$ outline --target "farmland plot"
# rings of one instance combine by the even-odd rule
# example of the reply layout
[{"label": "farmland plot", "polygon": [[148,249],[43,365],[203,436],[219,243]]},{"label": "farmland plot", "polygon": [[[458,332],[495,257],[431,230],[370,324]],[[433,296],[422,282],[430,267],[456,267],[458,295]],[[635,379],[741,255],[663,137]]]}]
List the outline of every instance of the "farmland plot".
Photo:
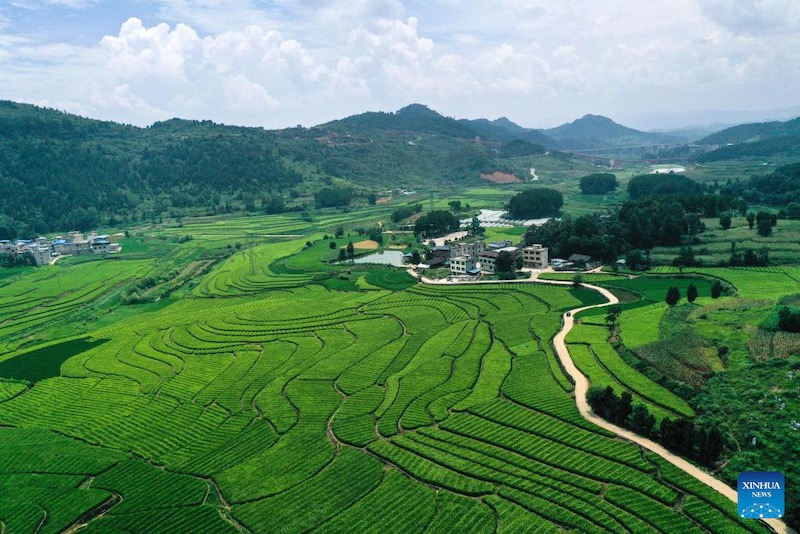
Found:
[{"label": "farmland plot", "polygon": [[[88,532],[149,531],[256,532],[350,531],[514,532],[524,527],[544,532],[568,529],[592,532],[761,529],[737,518],[734,506],[703,486],[685,481],[657,460],[579,417],[569,384],[556,363],[548,342],[559,327],[560,312],[598,298],[588,290],[525,284],[500,284],[489,287],[413,287],[402,290],[333,291],[311,283],[312,274],[275,274],[269,260],[288,253],[285,243],[258,248],[255,273],[246,252],[229,259],[197,285],[194,298],[92,332],[92,338],[109,340],[65,360],[58,374],[30,383],[0,380],[0,432],[5,451],[0,460],[0,521],[8,532],[58,531],[84,523]],[[635,382],[616,370],[621,381]]]}]

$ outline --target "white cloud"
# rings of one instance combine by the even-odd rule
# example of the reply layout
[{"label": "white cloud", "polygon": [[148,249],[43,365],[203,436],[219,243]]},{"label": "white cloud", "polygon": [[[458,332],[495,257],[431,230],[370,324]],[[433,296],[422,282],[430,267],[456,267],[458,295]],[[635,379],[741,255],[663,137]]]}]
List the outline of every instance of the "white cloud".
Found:
[{"label": "white cloud", "polygon": [[[662,114],[706,108],[760,108],[796,105],[798,97],[786,88],[800,86],[800,41],[794,37],[800,26],[800,4],[791,0],[654,0],[644,3],[610,0],[603,3],[500,0],[492,3],[473,0],[410,1],[388,0],[159,0],[147,16],[120,21],[96,47],[50,42],[12,33],[14,12],[0,10],[0,95],[140,124],[175,116],[275,127],[317,123],[369,109],[393,110],[412,102],[423,102],[446,114],[461,117],[508,116],[526,126],[551,126],[592,111],[635,122],[657,111]],[[103,5],[92,0],[42,0],[25,3],[46,10],[46,2],[79,7],[88,15]]]},{"label": "white cloud", "polygon": [[707,17],[734,34],[751,35],[762,35],[790,33],[800,30],[800,3],[794,0],[701,0],[700,5],[703,12]]}]

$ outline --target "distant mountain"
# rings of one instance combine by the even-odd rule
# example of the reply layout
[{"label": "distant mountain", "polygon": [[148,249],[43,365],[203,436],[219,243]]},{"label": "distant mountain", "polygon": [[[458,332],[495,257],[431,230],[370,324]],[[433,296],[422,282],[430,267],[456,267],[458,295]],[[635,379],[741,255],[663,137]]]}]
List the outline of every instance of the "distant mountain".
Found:
[{"label": "distant mountain", "polygon": [[778,121],[744,124],[724,129],[701,139],[698,143],[712,145],[724,145],[730,143],[746,143],[762,141],[768,139],[792,135],[800,135],[800,117],[786,121]]},{"label": "distant mountain", "polygon": [[669,135],[688,143],[694,143],[706,137],[731,127],[735,126],[735,124],[725,123],[713,123],[715,124],[682,127],[673,129],[661,129],[653,130],[654,133],[659,133]]},{"label": "distant mountain", "polygon": [[549,149],[559,149],[559,143],[554,139],[544,134],[539,130],[522,127],[504,117],[495,120],[481,119],[476,119],[472,120],[464,119],[459,120],[459,122],[471,128],[478,136],[487,141],[502,142],[508,142],[516,140],[521,140],[536,145],[540,145]]},{"label": "distant mountain", "polygon": [[581,118],[569,123],[551,129],[543,130],[543,133],[559,142],[563,148],[573,150],[603,148],[614,148],[640,145],[678,143],[682,141],[674,136],[661,133],[644,132],[623,126],[606,117],[588,114]]},{"label": "distant mountain", "polygon": [[363,133],[370,130],[377,131],[443,135],[466,139],[479,138],[484,141],[502,144],[518,139],[553,149],[558,147],[558,142],[535,129],[523,128],[504,117],[496,120],[480,119],[473,120],[463,119],[456,120],[442,115],[422,104],[412,104],[394,112],[368,112],[329,122],[315,127],[319,129],[344,130]]},{"label": "distant mountain", "polygon": [[394,113],[380,112],[368,112],[329,122],[315,127],[321,129],[331,129],[335,130],[348,129],[356,131],[375,130],[423,133],[444,135],[462,138],[475,138],[476,132],[455,119],[444,116],[421,104],[411,104]]},{"label": "distant mountain", "polygon": [[800,117],[791,120],[744,124],[728,128],[701,139],[698,144],[719,145],[717,149],[697,156],[697,161],[705,162],[744,158],[761,159],[766,159],[774,157],[783,157],[796,158],[800,150]]}]

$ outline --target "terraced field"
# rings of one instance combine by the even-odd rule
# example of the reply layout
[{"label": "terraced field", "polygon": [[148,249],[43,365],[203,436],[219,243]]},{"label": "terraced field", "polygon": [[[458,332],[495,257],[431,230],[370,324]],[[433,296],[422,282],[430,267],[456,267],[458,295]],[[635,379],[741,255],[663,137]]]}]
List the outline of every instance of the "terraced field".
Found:
[{"label": "terraced field", "polygon": [[359,291],[332,291],[313,282],[314,273],[276,272],[276,260],[292,251],[288,242],[234,255],[199,283],[192,297],[93,331],[91,338],[102,341],[63,361],[59,376],[0,382],[0,530],[11,532],[57,532],[82,524],[87,532],[155,532],[455,531],[718,532],[762,531],[760,524],[738,520],[734,504],[664,461],[584,421],[575,408],[571,386],[558,367],[548,342],[560,326],[560,313],[598,298],[589,290],[530,284],[380,289],[367,278]]}]

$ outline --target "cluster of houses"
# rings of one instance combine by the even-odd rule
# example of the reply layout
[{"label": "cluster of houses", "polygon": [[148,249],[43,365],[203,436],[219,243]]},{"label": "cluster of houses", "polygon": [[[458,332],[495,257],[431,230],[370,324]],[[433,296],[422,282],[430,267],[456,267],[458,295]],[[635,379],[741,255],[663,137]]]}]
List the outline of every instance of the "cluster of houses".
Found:
[{"label": "cluster of houses", "polygon": [[476,240],[474,241],[461,241],[441,246],[434,247],[431,251],[431,256],[422,267],[427,268],[449,267],[453,275],[461,275],[476,276],[480,274],[497,274],[496,262],[499,255],[503,252],[509,252],[514,258],[522,257],[524,268],[542,269],[548,266],[548,249],[539,244],[521,248],[513,245],[510,241],[491,242],[487,244],[483,241]]},{"label": "cluster of houses", "polygon": [[41,237],[31,240],[0,240],[0,255],[20,255],[29,254],[33,259],[36,265],[47,265],[53,263],[60,257],[70,255],[97,255],[104,256],[120,252],[122,247],[117,243],[112,243],[108,235],[98,235],[95,231],[85,236],[82,232],[73,231],[64,236],[58,236],[49,241],[46,237]]},{"label": "cluster of houses", "polygon": [[491,242],[487,244],[483,241],[476,240],[472,241],[461,241],[438,246],[431,249],[429,258],[419,267],[424,268],[449,268],[453,276],[465,276],[492,275],[497,273],[497,259],[503,251],[511,254],[515,263],[521,258],[523,268],[534,269],[544,269],[549,266],[558,271],[589,270],[599,267],[600,263],[588,256],[579,254],[573,254],[567,259],[556,258],[550,259],[548,248],[540,244],[535,244],[523,247],[515,246],[509,241]]}]

